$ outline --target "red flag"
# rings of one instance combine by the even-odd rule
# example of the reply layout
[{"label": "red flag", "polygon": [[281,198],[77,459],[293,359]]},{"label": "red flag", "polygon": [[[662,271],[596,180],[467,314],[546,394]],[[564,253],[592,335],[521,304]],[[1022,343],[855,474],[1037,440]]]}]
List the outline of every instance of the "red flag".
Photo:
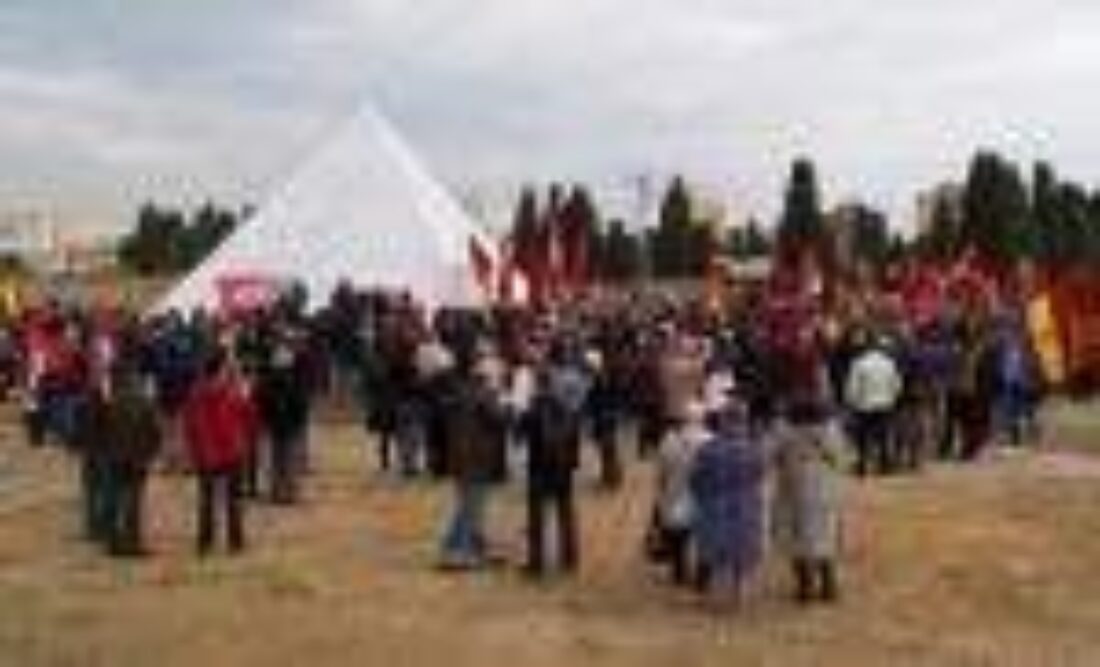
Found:
[{"label": "red flag", "polygon": [[475,279],[485,292],[491,293],[494,282],[494,261],[490,250],[484,246],[483,241],[472,235],[469,239],[469,247],[470,259]]}]

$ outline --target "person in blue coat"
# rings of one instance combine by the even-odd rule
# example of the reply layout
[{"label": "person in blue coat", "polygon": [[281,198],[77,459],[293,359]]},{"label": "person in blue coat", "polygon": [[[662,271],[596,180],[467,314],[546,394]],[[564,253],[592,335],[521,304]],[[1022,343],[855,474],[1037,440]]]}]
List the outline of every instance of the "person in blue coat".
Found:
[{"label": "person in blue coat", "polygon": [[763,485],[765,473],[765,457],[763,448],[751,434],[745,408],[741,402],[733,400],[719,413],[714,416],[714,434],[697,453],[690,476],[690,488],[695,501],[694,538],[698,553],[697,588],[705,594],[715,594],[722,590],[730,591],[736,604],[744,598],[749,580],[759,564],[762,555],[763,525]]}]

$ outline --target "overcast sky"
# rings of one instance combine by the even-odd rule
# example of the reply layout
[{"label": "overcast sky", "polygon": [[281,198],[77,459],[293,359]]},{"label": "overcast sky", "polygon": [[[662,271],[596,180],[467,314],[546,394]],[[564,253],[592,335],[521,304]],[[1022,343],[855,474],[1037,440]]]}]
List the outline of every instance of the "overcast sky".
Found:
[{"label": "overcast sky", "polygon": [[2,0],[0,15],[0,208],[42,204],[105,216],[148,196],[196,198],[207,194],[233,201],[260,199],[331,127],[367,97],[373,97],[442,179],[458,190],[507,188],[526,179],[577,178],[620,189],[642,174],[686,173],[741,209],[774,212],[789,159],[802,151],[816,156],[830,200],[859,194],[897,214],[906,214],[916,189],[961,172],[973,147],[995,146],[1024,161],[1047,156],[1077,178],[1100,182],[1100,4],[1089,0],[588,0]]}]

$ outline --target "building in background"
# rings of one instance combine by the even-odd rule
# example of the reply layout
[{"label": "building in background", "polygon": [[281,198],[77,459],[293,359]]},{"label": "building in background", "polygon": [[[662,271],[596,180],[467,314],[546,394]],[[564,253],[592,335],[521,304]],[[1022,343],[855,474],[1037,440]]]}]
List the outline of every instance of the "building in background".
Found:
[{"label": "building in background", "polygon": [[117,236],[106,232],[99,226],[84,224],[61,224],[56,214],[44,209],[27,207],[0,210],[0,261],[9,270],[18,269],[45,276],[61,274],[84,275],[114,267]]}]

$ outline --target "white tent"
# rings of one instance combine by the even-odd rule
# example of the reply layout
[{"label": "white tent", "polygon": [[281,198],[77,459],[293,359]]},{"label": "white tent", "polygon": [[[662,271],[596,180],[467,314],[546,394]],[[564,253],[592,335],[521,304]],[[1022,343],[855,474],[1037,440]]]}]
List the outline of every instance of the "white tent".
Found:
[{"label": "white tent", "polygon": [[407,290],[430,305],[476,305],[488,298],[474,267],[472,244],[477,243],[491,263],[496,264],[495,248],[459,204],[426,170],[393,128],[374,109],[366,107],[311,158],[198,268],[176,286],[156,307],[158,311],[218,306],[220,281],[238,277],[301,281],[308,290],[314,307],[325,300],[336,285],[345,280],[358,287],[380,287]]}]

